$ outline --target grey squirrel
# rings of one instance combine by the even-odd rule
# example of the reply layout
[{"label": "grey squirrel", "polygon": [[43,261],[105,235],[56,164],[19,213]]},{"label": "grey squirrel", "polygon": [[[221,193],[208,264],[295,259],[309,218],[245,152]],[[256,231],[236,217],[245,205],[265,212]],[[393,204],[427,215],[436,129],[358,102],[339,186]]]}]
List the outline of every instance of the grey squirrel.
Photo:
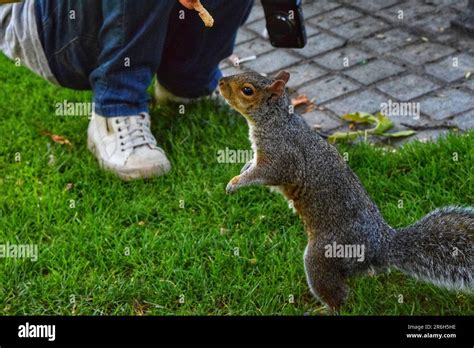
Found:
[{"label": "grey squirrel", "polygon": [[[291,202],[304,224],[308,240],[304,255],[304,262],[306,277],[311,292],[331,309],[336,310],[344,304],[348,291],[346,282],[349,277],[372,270],[383,271],[391,266],[419,279],[452,289],[472,291],[474,287],[474,259],[474,207],[449,207],[435,210],[417,222],[405,228],[394,229],[385,222],[378,208],[370,198],[359,180],[340,155],[336,149],[309,127],[301,116],[290,109],[290,100],[285,90],[290,74],[282,70],[272,79],[253,72],[239,74],[222,78],[219,82],[219,91],[229,104],[246,118],[249,128],[249,136],[255,156],[227,185],[226,192],[230,194],[242,187],[256,184],[274,186]],[[357,248],[362,249],[363,257],[356,258],[350,253]]]}]

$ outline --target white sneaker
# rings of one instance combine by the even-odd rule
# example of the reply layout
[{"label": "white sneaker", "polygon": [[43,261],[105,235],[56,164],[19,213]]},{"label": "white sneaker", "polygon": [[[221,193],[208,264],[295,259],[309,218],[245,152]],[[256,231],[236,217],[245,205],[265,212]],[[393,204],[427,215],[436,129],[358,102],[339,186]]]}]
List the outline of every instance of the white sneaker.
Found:
[{"label": "white sneaker", "polygon": [[220,104],[225,104],[225,100],[219,93],[218,89],[215,90],[208,96],[197,98],[192,98],[180,97],[175,95],[168,90],[163,86],[156,80],[154,86],[153,101],[155,105],[166,102],[170,101],[176,103],[184,104],[188,104],[194,100],[204,99],[207,98],[216,102]]},{"label": "white sneaker", "polygon": [[162,149],[158,147],[155,139],[150,130],[150,116],[146,112],[136,116],[120,117],[104,117],[93,113],[88,129],[88,148],[96,157],[102,167],[116,173],[121,179],[126,180],[139,179],[162,175],[166,173],[171,169],[171,165]]},{"label": "white sneaker", "polygon": [[177,103],[187,104],[191,102],[193,100],[190,98],[180,97],[173,94],[163,86],[156,80],[155,83],[154,88],[153,99],[155,104],[157,104],[164,103],[169,101]]}]

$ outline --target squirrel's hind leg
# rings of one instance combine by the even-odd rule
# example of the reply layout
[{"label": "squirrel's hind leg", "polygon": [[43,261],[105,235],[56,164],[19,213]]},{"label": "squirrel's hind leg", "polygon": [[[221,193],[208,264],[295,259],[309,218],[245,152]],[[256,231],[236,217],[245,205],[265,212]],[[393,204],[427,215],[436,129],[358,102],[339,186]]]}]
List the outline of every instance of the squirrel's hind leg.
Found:
[{"label": "squirrel's hind leg", "polygon": [[313,295],[327,306],[334,313],[344,304],[348,293],[348,287],[346,283],[346,278],[338,269],[337,265],[330,260],[324,257],[324,254],[318,255],[309,243],[305,250],[304,259],[305,272],[308,285]]}]

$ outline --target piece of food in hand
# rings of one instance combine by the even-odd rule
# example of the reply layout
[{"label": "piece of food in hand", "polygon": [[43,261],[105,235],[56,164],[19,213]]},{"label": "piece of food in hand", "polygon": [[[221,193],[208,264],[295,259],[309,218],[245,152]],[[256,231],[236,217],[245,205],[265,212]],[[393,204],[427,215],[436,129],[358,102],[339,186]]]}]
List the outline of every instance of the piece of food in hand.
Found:
[{"label": "piece of food in hand", "polygon": [[199,15],[204,23],[206,27],[212,27],[214,23],[214,19],[213,18],[200,2],[198,0],[194,7],[195,10],[198,11]]},{"label": "piece of food in hand", "polygon": [[212,27],[214,23],[214,19],[204,7],[201,3],[200,0],[179,0],[179,1],[182,5],[188,9],[195,10],[196,10],[204,23],[206,27]]}]

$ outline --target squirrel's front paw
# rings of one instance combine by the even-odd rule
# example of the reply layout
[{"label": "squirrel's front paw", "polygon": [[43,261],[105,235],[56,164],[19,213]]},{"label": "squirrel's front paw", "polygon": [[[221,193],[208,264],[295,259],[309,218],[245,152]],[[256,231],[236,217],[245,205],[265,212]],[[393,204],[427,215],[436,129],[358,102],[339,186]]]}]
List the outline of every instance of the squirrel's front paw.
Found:
[{"label": "squirrel's front paw", "polygon": [[239,176],[237,176],[230,180],[226,187],[226,192],[227,194],[231,194],[235,192],[238,188],[239,178],[240,180]]}]

